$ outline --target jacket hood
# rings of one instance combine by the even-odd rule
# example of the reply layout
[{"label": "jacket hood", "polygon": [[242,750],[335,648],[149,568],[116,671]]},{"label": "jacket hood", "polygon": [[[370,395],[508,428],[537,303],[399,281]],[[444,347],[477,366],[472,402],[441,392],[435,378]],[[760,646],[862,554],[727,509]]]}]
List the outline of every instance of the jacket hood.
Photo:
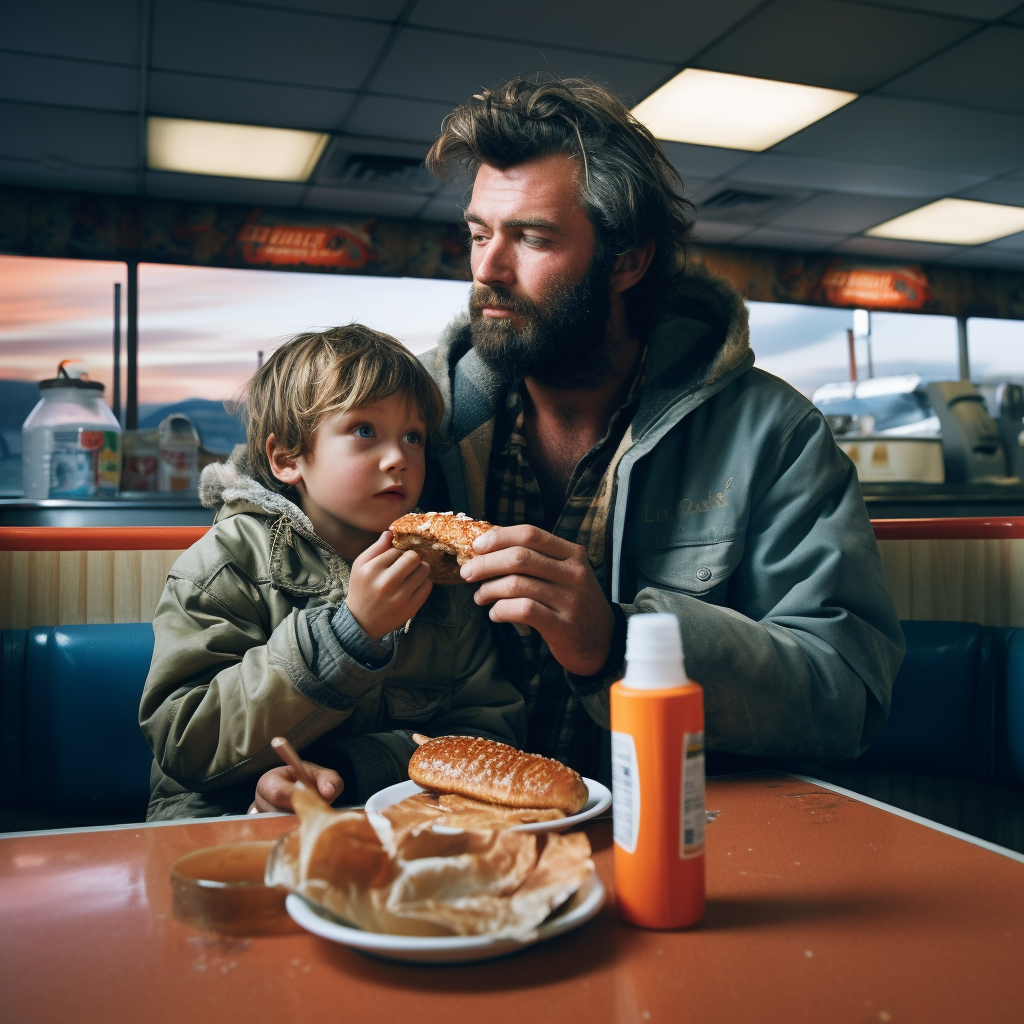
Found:
[{"label": "jacket hood", "polygon": [[[673,278],[665,308],[647,337],[646,379],[640,403],[613,462],[615,466],[639,440],[651,443],[681,417],[720,390],[754,363],[749,344],[748,316],[742,297],[726,279],[697,264],[692,264]],[[440,432],[442,440],[433,452],[448,483],[452,503],[477,517],[482,517],[495,414],[505,387],[472,346],[467,315],[461,315],[446,329],[436,349],[421,357],[443,394],[446,412]]]},{"label": "jacket hood", "polygon": [[[700,264],[690,264],[672,280],[666,308],[648,335],[647,381],[642,405],[634,424],[634,437],[642,425],[654,421],[668,401],[716,384],[752,362],[747,309],[741,295],[729,281]],[[462,314],[450,324],[438,342],[438,348],[422,357],[444,394],[446,413],[441,432],[457,443],[475,431],[492,415],[504,387],[471,346],[468,315]],[[453,389],[459,392],[459,403],[452,402]]]},{"label": "jacket hood", "polygon": [[[218,509],[214,522],[220,522],[240,514],[259,515],[271,518],[269,552],[271,579],[275,587],[298,594],[325,594],[339,584],[347,586],[349,575],[347,563],[316,534],[312,524],[300,507],[281,494],[267,488],[248,472],[244,445],[237,445],[226,462],[208,465],[202,472],[199,485],[199,496],[203,506]],[[296,536],[303,538],[314,551],[296,541]]]}]

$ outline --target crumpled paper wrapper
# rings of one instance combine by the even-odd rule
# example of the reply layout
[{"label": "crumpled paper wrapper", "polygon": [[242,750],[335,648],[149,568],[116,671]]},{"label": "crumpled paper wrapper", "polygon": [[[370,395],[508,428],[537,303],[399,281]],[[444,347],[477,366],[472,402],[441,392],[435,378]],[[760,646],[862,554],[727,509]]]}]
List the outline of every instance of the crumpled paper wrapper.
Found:
[{"label": "crumpled paper wrapper", "polygon": [[390,808],[382,814],[335,810],[309,789],[298,783],[293,801],[300,823],[299,831],[279,838],[268,859],[265,878],[267,886],[282,885],[347,922],[370,932],[419,936],[472,935],[528,940],[551,912],[567,901],[594,871],[589,842],[585,834],[533,834],[506,830],[469,830],[443,835],[431,830],[438,816],[426,808]]}]

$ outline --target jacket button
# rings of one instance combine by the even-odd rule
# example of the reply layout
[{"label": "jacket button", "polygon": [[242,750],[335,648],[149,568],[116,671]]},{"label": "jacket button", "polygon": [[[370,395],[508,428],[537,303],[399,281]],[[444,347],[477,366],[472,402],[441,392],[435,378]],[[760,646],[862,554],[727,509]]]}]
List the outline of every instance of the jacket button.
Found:
[{"label": "jacket button", "polygon": [[706,567],[701,567],[696,572],[696,578],[702,582],[706,582],[710,580],[712,576],[712,571]]}]

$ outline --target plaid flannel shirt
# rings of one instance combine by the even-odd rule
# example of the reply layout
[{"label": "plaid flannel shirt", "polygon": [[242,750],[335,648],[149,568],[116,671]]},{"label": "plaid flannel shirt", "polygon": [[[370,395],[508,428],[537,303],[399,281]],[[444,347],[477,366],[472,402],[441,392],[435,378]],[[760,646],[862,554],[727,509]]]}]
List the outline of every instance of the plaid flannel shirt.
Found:
[{"label": "plaid flannel shirt", "polygon": [[[528,721],[528,749],[568,764],[582,773],[595,778],[600,764],[602,730],[589,715],[539,634],[531,628],[507,625],[498,630],[498,642],[504,656],[516,665],[514,676],[526,702]],[[644,383],[645,358],[622,406],[613,414],[605,436],[578,462],[567,486],[565,502],[551,533],[583,547],[602,587],[608,595],[605,565],[606,526],[613,492],[615,467],[632,442],[630,422],[638,406]],[[497,415],[485,493],[486,519],[498,526],[526,523],[541,526],[546,522],[539,485],[530,463],[524,427],[525,413],[520,390],[511,389]],[[601,675],[618,666],[606,666]]]}]

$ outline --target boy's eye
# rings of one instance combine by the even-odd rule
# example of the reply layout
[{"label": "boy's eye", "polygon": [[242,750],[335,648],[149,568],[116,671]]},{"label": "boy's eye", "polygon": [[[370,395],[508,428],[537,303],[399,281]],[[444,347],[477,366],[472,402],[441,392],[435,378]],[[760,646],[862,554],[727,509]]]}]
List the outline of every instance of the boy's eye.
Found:
[{"label": "boy's eye", "polygon": [[373,427],[368,424],[364,424],[357,427],[355,431],[356,436],[363,438],[372,438],[374,435]]},{"label": "boy's eye", "polygon": [[417,431],[410,431],[405,434],[405,439],[407,443],[415,445],[422,443],[422,435]]}]

